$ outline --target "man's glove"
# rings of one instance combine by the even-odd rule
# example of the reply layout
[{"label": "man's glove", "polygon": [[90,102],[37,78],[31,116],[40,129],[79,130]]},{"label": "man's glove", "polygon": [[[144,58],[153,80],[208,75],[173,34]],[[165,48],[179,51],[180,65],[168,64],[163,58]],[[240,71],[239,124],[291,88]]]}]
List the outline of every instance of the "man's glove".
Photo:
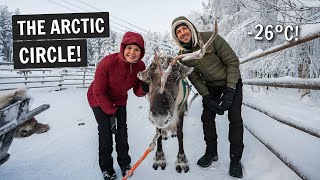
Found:
[{"label": "man's glove", "polygon": [[117,116],[115,115],[111,115],[109,118],[111,126],[111,132],[114,134],[118,134],[119,132],[117,121]]},{"label": "man's glove", "polygon": [[235,93],[236,93],[236,89],[230,88],[231,87],[226,87],[223,91],[223,93],[221,97],[222,103],[221,102],[221,107],[225,110],[229,110],[232,106],[233,101]]},{"label": "man's glove", "polygon": [[143,91],[147,93],[149,92],[149,84],[145,82],[142,82],[141,86]]},{"label": "man's glove", "polygon": [[214,113],[216,113],[220,115],[223,115],[224,114],[224,110],[213,98],[209,93],[208,95],[204,96],[202,102],[203,100],[203,104],[205,104],[209,109],[211,111]]}]

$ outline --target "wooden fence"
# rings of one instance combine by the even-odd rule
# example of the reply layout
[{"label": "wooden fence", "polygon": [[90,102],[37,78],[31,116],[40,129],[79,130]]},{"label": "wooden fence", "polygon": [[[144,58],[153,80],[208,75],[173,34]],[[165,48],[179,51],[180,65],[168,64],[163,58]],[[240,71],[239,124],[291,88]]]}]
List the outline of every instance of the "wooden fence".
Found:
[{"label": "wooden fence", "polygon": [[70,87],[88,87],[92,81],[94,77],[95,69],[94,67],[70,68],[63,68],[57,69],[53,68],[49,69],[12,69],[12,66],[0,66],[0,90],[8,90],[15,89],[19,87],[23,86],[29,89],[34,88],[55,88],[60,89]]},{"label": "wooden fence", "polygon": [[[287,88],[309,89],[318,90],[320,89],[320,78],[314,79],[286,79],[268,78],[263,79],[243,79],[243,84],[249,85],[264,86]],[[265,114],[275,120],[281,123],[289,126],[303,132],[318,138],[320,138],[320,133],[309,128],[303,127],[299,125],[295,124],[289,120],[284,118],[265,109],[249,103],[245,101],[243,104],[253,109]],[[290,43],[286,43],[275,48],[271,48],[261,53],[245,59],[240,60],[240,64],[243,64],[258,58],[289,48],[297,45],[303,43],[316,39],[320,37],[320,32],[311,35],[306,37],[298,41],[294,41]],[[284,156],[272,146],[273,145],[262,140],[262,138],[257,135],[244,123],[244,127],[255,137],[263,144],[284,163],[294,172],[302,179],[310,179],[298,168],[292,163],[284,158]]]}]

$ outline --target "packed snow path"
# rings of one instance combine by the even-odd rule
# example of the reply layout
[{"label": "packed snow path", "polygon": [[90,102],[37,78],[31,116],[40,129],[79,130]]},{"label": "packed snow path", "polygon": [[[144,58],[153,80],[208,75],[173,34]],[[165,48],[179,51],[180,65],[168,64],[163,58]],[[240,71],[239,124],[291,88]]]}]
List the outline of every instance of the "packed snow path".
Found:
[{"label": "packed snow path", "polygon": [[[52,128],[48,133],[37,135],[22,139],[15,139],[9,150],[11,156],[9,160],[0,167],[0,180],[55,180],[59,179],[68,180],[103,180],[98,163],[98,142],[97,125],[92,112],[87,102],[86,95],[87,89],[69,89],[61,91],[49,91],[37,89],[28,91],[33,98],[32,106],[37,106],[46,103],[50,104],[51,108],[37,116],[38,121],[49,124]],[[176,138],[170,138],[162,144],[167,160],[167,166],[165,170],[156,170],[152,168],[154,153],[153,151],[141,164],[130,179],[135,180],[149,179],[156,180],[195,180],[213,179],[222,180],[235,179],[228,175],[229,159],[228,125],[227,114],[216,118],[218,138],[218,146],[219,160],[215,162],[208,168],[201,168],[196,165],[197,160],[202,156],[205,150],[205,143],[203,139],[202,126],[200,118],[202,109],[200,96],[194,102],[189,112],[185,118],[184,129],[184,142],[185,152],[189,162],[190,172],[180,174],[175,171],[175,163],[178,147]],[[313,179],[320,179],[317,169],[320,165],[319,161],[320,157],[319,151],[320,147],[320,140],[287,127],[258,112],[243,106],[243,118],[246,124],[258,132],[261,137],[276,146],[281,152],[286,151],[287,158],[294,161]],[[244,180],[296,180],[301,179],[245,129],[244,136],[245,147],[242,162],[244,166]],[[136,162],[148,146],[156,130],[148,120],[148,106],[147,99],[135,97],[130,91],[127,109],[130,152],[132,164]],[[122,178],[119,166],[116,161],[116,154],[114,149],[114,167],[117,173],[118,179]],[[309,117],[320,116],[319,106]],[[253,97],[248,94],[244,96],[244,100]],[[275,104],[275,110],[282,105]],[[296,108],[299,112],[304,110]]]}]

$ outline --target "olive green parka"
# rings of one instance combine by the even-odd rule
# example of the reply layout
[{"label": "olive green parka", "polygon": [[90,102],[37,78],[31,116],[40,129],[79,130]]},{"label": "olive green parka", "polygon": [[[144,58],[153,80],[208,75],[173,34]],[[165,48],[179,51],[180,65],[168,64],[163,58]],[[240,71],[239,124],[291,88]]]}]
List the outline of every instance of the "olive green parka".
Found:
[{"label": "olive green parka", "polygon": [[[235,53],[226,41],[218,34],[212,43],[207,49],[205,54],[202,59],[185,61],[181,61],[181,63],[189,67],[194,67],[194,71],[188,76],[188,78],[202,96],[209,94],[208,87],[219,87],[219,88],[227,86],[228,87],[235,88],[238,81],[241,77],[239,67],[239,60]],[[175,42],[179,48],[179,54],[184,54],[193,52],[199,50],[200,48],[198,40],[198,32],[196,28],[186,17],[181,16],[173,20],[172,25],[172,36]],[[190,51],[183,48],[175,33],[175,27],[182,23],[187,24],[192,33],[193,47]],[[213,33],[212,31],[210,32],[200,32],[200,35],[205,44]]]}]

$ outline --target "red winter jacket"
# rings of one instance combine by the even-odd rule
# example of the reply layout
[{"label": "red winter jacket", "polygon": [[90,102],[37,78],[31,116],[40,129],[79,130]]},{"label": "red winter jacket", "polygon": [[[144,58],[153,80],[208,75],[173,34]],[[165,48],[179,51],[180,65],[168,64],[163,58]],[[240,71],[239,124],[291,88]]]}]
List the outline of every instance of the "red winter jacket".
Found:
[{"label": "red winter jacket", "polygon": [[[142,81],[137,78],[137,72],[145,70],[145,65],[143,61],[140,60],[143,58],[145,51],[143,37],[139,34],[131,32],[127,32],[124,36],[120,48],[120,52],[118,53],[111,54],[103,58],[97,67],[95,74],[95,77],[88,90],[87,95],[88,101],[91,107],[96,107],[100,106],[103,111],[107,114],[110,115],[114,114],[117,110],[117,106],[124,106],[127,104],[127,100],[128,96],[127,91],[133,88],[134,93],[138,96],[143,96],[147,93],[143,91],[141,85]],[[125,46],[131,44],[135,44],[140,47],[141,53],[140,57],[138,61],[134,63],[129,63],[124,59],[123,54]]]}]

